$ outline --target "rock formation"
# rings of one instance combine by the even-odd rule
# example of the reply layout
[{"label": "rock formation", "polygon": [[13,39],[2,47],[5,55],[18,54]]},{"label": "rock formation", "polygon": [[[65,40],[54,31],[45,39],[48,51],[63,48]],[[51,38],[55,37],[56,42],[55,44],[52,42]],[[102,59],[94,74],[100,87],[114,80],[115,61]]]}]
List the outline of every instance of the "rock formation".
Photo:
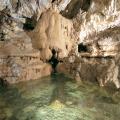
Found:
[{"label": "rock formation", "polygon": [[44,76],[50,75],[52,71],[52,66],[47,63],[43,63],[43,61],[41,61],[40,52],[39,50],[33,48],[32,45],[30,37],[20,28],[18,27],[19,25],[15,20],[9,20],[13,18],[12,17],[8,17],[4,11],[3,11],[0,13],[5,15],[3,17],[1,20],[2,27],[1,30],[2,30],[1,32],[0,51],[0,78],[7,81],[7,82],[12,83],[34,79],[37,79]]},{"label": "rock formation", "polygon": [[33,79],[37,79],[43,76],[50,75],[52,71],[52,68],[48,61],[56,59],[60,61],[56,68],[58,72],[62,72],[70,75],[78,80],[83,81],[85,80],[96,81],[102,86],[107,85],[109,82],[114,83],[117,88],[120,88],[120,75],[119,77],[120,69],[120,54],[119,56],[120,48],[120,41],[119,36],[120,32],[120,1],[118,0],[58,0],[0,0],[0,79],[6,80],[10,83]]},{"label": "rock formation", "polygon": [[73,44],[75,40],[74,41],[74,37],[73,30],[74,32],[72,21],[66,19],[60,15],[60,14],[53,10],[49,10],[45,12],[44,12],[38,22],[35,29],[32,31],[31,35],[33,46],[34,48],[39,49],[43,58],[44,59],[49,60],[52,56],[52,50],[55,50],[56,52],[56,57],[58,58],[62,58],[67,57],[69,52],[71,51],[72,47]]},{"label": "rock formation", "polygon": [[79,40],[74,50],[75,51],[71,53],[67,59],[66,57],[63,63],[58,65],[58,71],[63,71],[73,75],[75,77],[79,75],[80,79],[83,80],[91,80],[91,81],[95,80],[99,82],[101,86],[103,86],[110,82],[113,82],[117,88],[120,88],[120,80],[119,71],[120,73],[119,54],[120,50],[119,48],[120,44],[119,35],[119,27],[120,23],[119,19],[120,15],[119,6],[119,0],[118,1],[114,0],[104,0],[100,1],[93,0],[90,4],[89,8],[86,12],[84,9],[80,8],[80,10],[77,14],[75,18],[73,20],[75,30],[79,33]]}]

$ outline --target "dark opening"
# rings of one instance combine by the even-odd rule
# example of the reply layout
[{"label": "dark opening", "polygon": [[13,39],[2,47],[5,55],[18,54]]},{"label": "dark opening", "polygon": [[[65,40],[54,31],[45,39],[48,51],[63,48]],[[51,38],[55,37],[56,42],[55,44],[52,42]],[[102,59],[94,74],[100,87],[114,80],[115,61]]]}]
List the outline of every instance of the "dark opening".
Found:
[{"label": "dark opening", "polygon": [[89,8],[91,3],[91,0],[71,0],[71,1],[67,6],[65,9],[66,10],[61,11],[61,14],[65,17],[69,18],[70,19],[74,18],[78,13],[80,9],[80,8],[84,11],[88,11]]},{"label": "dark opening", "polygon": [[75,17],[79,11],[79,10],[81,7],[81,1],[79,0],[72,0],[67,6],[65,10],[63,11],[61,11],[61,13],[63,16],[68,18],[71,19]]},{"label": "dark opening", "polygon": [[5,39],[5,34],[4,33],[0,33],[0,41],[4,41]]},{"label": "dark opening", "polygon": [[52,0],[52,3],[56,2],[54,1],[56,0]]},{"label": "dark opening", "polygon": [[49,61],[50,65],[51,64],[54,71],[55,73],[56,71],[56,67],[59,62],[59,61],[56,57],[56,52],[53,48],[52,53],[53,54],[50,60]]},{"label": "dark opening", "polygon": [[87,46],[82,43],[81,42],[78,46],[78,52],[87,52],[88,51]]},{"label": "dark opening", "polygon": [[2,78],[0,78],[0,86],[2,87],[6,87],[8,85],[7,81]]},{"label": "dark opening", "polygon": [[85,11],[89,11],[88,10],[91,4],[91,0],[83,0],[83,3],[81,9]]},{"label": "dark opening", "polygon": [[11,23],[13,19],[13,18],[10,14],[10,9],[8,7],[4,8],[1,12],[0,10],[0,27],[5,23],[10,24],[11,24]]},{"label": "dark opening", "polygon": [[23,29],[26,30],[33,30],[35,28],[37,21],[36,22],[35,18],[31,17],[33,18],[26,18],[26,21],[23,25]]}]

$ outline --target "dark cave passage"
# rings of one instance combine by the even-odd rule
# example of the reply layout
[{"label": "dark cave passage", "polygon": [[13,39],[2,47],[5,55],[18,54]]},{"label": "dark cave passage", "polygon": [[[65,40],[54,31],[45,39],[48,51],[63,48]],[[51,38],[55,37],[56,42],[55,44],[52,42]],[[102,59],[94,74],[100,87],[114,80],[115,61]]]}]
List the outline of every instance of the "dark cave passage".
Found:
[{"label": "dark cave passage", "polygon": [[52,3],[56,2],[54,1],[56,0],[52,0]]},{"label": "dark cave passage", "polygon": [[0,78],[0,86],[3,87],[7,87],[8,84],[7,81],[2,78]]},{"label": "dark cave passage", "polygon": [[51,58],[48,62],[51,64],[54,71],[55,73],[56,71],[56,66],[58,65],[59,61],[56,57],[56,52],[53,48],[52,52],[53,56]]},{"label": "dark cave passage", "polygon": [[78,46],[78,52],[88,52],[88,50],[87,46],[82,43],[81,42]]},{"label": "dark cave passage", "polygon": [[0,41],[5,41],[5,34],[4,33],[0,33]]},{"label": "dark cave passage", "polygon": [[65,17],[69,19],[73,19],[78,13],[80,9],[84,11],[88,11],[89,8],[91,4],[91,0],[72,0],[67,6],[65,10],[60,12],[62,13],[61,14]]},{"label": "dark cave passage", "polygon": [[91,0],[83,0],[83,3],[81,9],[85,11],[89,11],[88,10],[91,4]]},{"label": "dark cave passage", "polygon": [[34,19],[34,15],[32,18],[26,18],[26,21],[23,25],[23,29],[28,31],[33,30],[36,26],[37,22],[35,18]]}]

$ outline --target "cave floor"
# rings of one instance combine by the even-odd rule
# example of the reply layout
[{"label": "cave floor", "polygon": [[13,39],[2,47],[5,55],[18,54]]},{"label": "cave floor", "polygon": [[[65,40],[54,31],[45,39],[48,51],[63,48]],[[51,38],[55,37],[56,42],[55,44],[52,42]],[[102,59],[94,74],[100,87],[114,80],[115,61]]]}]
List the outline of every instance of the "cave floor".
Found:
[{"label": "cave floor", "polygon": [[7,88],[3,87],[0,87],[0,120],[120,120],[120,92],[113,89],[105,88],[101,88],[95,83],[85,82],[83,85],[82,83],[78,85],[70,78],[64,75],[57,74],[49,77],[43,78],[39,80],[25,82],[9,86]]}]

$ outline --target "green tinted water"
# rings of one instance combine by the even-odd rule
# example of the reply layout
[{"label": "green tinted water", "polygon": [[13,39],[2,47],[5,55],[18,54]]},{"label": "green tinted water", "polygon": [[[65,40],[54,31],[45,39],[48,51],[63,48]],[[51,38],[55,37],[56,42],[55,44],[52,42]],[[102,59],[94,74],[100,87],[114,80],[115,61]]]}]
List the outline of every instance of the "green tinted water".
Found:
[{"label": "green tinted water", "polygon": [[6,88],[0,87],[0,120],[120,120],[120,92],[118,92],[113,89],[112,90],[103,88],[99,88],[99,86],[91,83],[87,83],[81,84],[79,86],[69,78],[63,75],[54,75],[51,77],[44,78],[40,80],[26,82],[10,86]]}]

